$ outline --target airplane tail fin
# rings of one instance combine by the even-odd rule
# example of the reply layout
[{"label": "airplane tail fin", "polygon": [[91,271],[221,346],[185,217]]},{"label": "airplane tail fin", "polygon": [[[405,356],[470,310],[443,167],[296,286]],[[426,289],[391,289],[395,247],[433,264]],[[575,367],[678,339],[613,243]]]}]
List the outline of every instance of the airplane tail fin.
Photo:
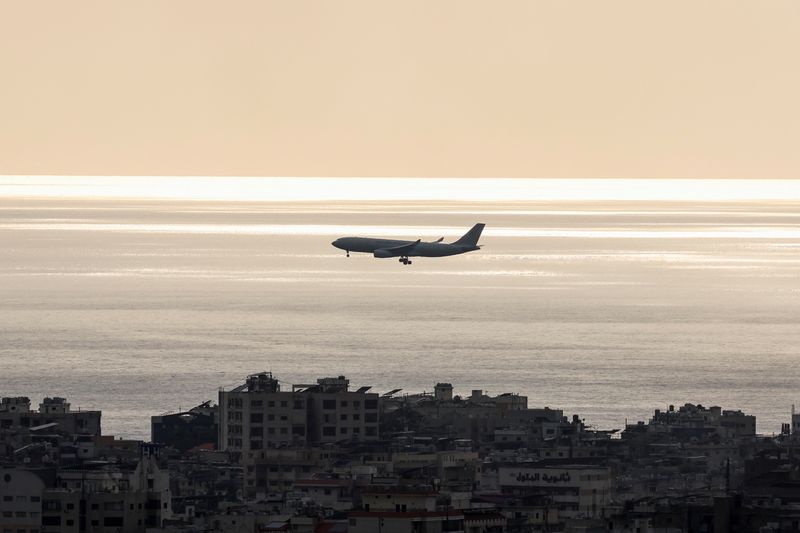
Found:
[{"label": "airplane tail fin", "polygon": [[473,226],[469,231],[456,241],[451,244],[460,245],[477,246],[478,241],[485,226],[486,225],[482,223],[478,223]]}]

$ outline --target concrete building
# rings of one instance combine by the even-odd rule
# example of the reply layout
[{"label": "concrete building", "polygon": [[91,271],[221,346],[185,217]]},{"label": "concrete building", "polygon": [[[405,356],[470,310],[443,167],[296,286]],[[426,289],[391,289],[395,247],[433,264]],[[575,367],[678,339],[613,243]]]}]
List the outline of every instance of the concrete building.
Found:
[{"label": "concrete building", "polygon": [[101,411],[71,411],[71,405],[63,398],[58,397],[46,398],[40,403],[38,410],[32,410],[30,399],[26,397],[5,397],[0,400],[0,429],[35,428],[48,424],[56,424],[58,432],[70,434],[78,434],[101,435]]},{"label": "concrete building", "polygon": [[0,468],[0,531],[16,533],[40,533],[42,505],[41,498],[45,483],[42,478],[32,472],[14,468]]},{"label": "concrete building", "polygon": [[313,443],[335,442],[348,440],[361,441],[375,441],[379,439],[379,423],[378,394],[366,392],[371,387],[362,387],[356,391],[349,391],[349,381],[343,375],[336,378],[323,378],[317,380],[317,385],[305,388],[300,392],[310,398],[309,440]]},{"label": "concrete building", "polygon": [[165,414],[151,417],[151,439],[153,443],[163,444],[177,449],[182,452],[198,446],[210,444],[216,449],[219,431],[218,424],[218,407],[207,401],[186,411]]},{"label": "concrete building", "polygon": [[428,486],[378,487],[366,487],[361,493],[362,510],[351,511],[348,515],[349,522],[348,533],[417,533],[464,532],[464,512],[449,508],[437,508],[438,493]]},{"label": "concrete building", "polygon": [[347,479],[333,478],[315,477],[307,479],[299,479],[294,482],[294,488],[302,493],[304,497],[309,498],[322,508],[337,511],[345,511],[353,508],[352,492],[352,481]]},{"label": "concrete building", "polygon": [[392,469],[395,474],[407,478],[411,476],[428,476],[437,480],[437,485],[440,491],[449,492],[469,492],[480,487],[482,463],[477,452],[451,450],[438,452],[422,453],[395,453],[392,457]]},{"label": "concrete building", "polygon": [[535,495],[546,495],[563,518],[599,518],[604,507],[610,504],[614,498],[614,487],[610,469],[608,467],[578,464],[550,465],[537,463],[527,465],[523,464],[502,465],[498,468],[497,475],[501,492],[520,496]]},{"label": "concrete building", "polygon": [[666,411],[656,410],[648,425],[651,430],[664,430],[675,434],[684,433],[687,437],[698,436],[713,431],[726,438],[734,438],[756,436],[756,420],[755,416],[745,414],[739,410],[722,410],[718,405],[707,408],[700,404],[687,403],[676,410],[671,404]]},{"label": "concrete building", "polygon": [[282,391],[278,380],[268,373],[250,375],[244,384],[230,391],[219,391],[220,422],[219,427],[219,445],[221,449],[240,454],[277,446],[304,446],[308,444],[332,443],[342,441],[374,441],[379,439],[378,431],[379,415],[377,394],[366,392],[370,387],[363,387],[355,391],[349,391],[349,381],[344,377],[319,379],[315,385],[294,385],[291,391]]},{"label": "concrete building", "polygon": [[397,512],[381,511],[377,512],[353,511],[348,514],[348,533],[446,533],[465,533],[464,512],[454,511],[419,511]]},{"label": "concrete building", "polygon": [[157,459],[157,447],[143,444],[140,459],[133,470],[124,470],[101,464],[60,471],[54,488],[45,489],[42,493],[42,533],[93,533],[140,532],[149,527],[160,527],[164,521],[172,518],[171,496],[168,471],[160,468]]},{"label": "concrete building", "polygon": [[244,489],[246,498],[262,498],[271,493],[281,493],[292,489],[296,480],[308,478],[319,469],[330,465],[330,451],[319,448],[279,448],[265,449],[247,452],[241,456],[241,463],[244,469]]},{"label": "concrete building", "polygon": [[453,397],[453,387],[451,383],[440,383],[435,384],[434,392],[434,396],[436,400],[441,401],[452,401]]}]

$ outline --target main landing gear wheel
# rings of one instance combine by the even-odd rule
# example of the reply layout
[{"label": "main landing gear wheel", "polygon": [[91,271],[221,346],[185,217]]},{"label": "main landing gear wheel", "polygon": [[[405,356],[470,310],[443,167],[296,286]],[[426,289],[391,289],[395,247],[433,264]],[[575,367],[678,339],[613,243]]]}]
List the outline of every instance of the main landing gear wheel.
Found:
[{"label": "main landing gear wheel", "polygon": [[412,261],[406,257],[400,257],[399,260],[399,262],[404,263],[402,264],[406,265],[412,264]]}]

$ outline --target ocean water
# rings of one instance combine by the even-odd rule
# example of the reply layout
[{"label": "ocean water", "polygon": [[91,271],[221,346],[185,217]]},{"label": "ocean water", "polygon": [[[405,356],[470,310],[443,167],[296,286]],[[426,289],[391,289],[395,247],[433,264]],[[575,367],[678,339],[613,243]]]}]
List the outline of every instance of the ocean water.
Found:
[{"label": "ocean water", "polygon": [[[0,197],[0,396],[29,395],[35,404],[46,395],[66,396],[75,408],[103,410],[103,432],[131,438],[149,438],[149,417],[216,398],[218,389],[238,385],[247,374],[269,369],[287,385],[331,375],[347,374],[353,386],[370,385],[376,390],[431,391],[436,381],[450,381],[461,395],[479,388],[492,395],[512,391],[528,396],[530,406],[547,406],[578,414],[596,428],[620,428],[627,421],[644,420],[657,408],[692,402],[755,413],[759,432],[777,432],[800,397],[798,362],[800,336],[800,201],[519,200],[511,201],[379,200],[271,201],[24,196],[17,192]],[[329,243],[343,235],[378,235],[414,239],[456,238],[477,221],[487,223],[480,252],[439,259],[415,258],[412,266],[356,254],[348,258]]]}]

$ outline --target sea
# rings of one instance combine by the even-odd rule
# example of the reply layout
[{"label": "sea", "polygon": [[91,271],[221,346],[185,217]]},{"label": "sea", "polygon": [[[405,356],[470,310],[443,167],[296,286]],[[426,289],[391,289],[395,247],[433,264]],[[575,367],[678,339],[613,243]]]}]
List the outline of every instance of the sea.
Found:
[{"label": "sea", "polygon": [[[249,374],[270,370],[286,387],[328,376],[346,375],[353,388],[369,386],[378,394],[401,388],[399,395],[431,391],[437,382],[452,382],[456,394],[468,395],[476,388],[490,395],[512,392],[527,396],[529,407],[548,407],[581,416],[590,427],[615,430],[652,416],[653,411],[688,402],[756,414],[758,432],[777,433],[800,398],[800,183],[744,181],[584,180],[486,180],[361,179],[91,178],[6,176],[0,182],[0,396],[30,396],[35,407],[44,397],[66,397],[74,409],[101,409],[103,432],[124,438],[149,439],[150,416],[187,409],[241,383]],[[478,221],[486,224],[480,251],[447,258],[414,258],[412,265],[337,250],[330,242],[350,235],[453,241]]]}]

